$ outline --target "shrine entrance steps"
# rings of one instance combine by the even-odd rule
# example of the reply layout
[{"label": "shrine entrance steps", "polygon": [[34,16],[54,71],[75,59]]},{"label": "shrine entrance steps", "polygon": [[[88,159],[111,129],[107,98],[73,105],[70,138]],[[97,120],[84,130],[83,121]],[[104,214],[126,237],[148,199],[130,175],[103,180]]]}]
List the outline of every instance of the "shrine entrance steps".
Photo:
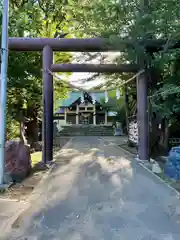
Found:
[{"label": "shrine entrance steps", "polygon": [[112,126],[108,126],[92,125],[72,125],[70,126],[63,126],[56,134],[56,136],[91,136],[112,136],[114,135],[114,131]]}]

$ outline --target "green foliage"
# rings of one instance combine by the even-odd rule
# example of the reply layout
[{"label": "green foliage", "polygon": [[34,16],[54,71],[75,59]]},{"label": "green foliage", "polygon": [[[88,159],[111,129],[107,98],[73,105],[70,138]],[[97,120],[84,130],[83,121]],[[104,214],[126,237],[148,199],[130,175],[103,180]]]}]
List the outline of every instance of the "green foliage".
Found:
[{"label": "green foliage", "polygon": [[[180,98],[178,93],[166,92],[166,89],[177,89],[177,86],[180,86],[180,64],[176,64],[180,57],[179,50],[167,51],[172,39],[179,39],[180,35],[180,13],[179,9],[180,5],[180,0],[174,0],[170,1],[162,0],[147,1],[133,0],[113,1],[105,0],[92,0],[90,1],[78,0],[79,9],[75,8],[76,2],[78,1],[71,1],[69,8],[77,28],[78,29],[90,36],[101,36],[110,38],[115,44],[120,45],[117,39],[115,40],[114,36],[136,41],[136,40],[144,38],[162,38],[167,39],[164,49],[159,55],[155,54],[151,64],[156,69],[159,74],[160,78],[152,80],[157,82],[157,86],[155,88],[149,88],[149,94],[155,96],[151,98],[151,102],[153,109],[168,117],[171,117],[180,113],[179,104]],[[135,50],[127,49],[115,61],[119,63],[136,62],[137,56],[138,55],[142,56],[143,51],[142,47],[135,44]],[[135,84],[131,82],[128,88],[130,95],[135,93]],[[118,76],[119,82],[130,77],[130,75],[122,75]],[[112,84],[117,82],[117,74],[112,75]],[[149,62],[149,57],[146,55],[145,60]],[[176,67],[176,70],[172,71],[175,63]],[[163,98],[159,96],[163,94]]]},{"label": "green foliage", "polygon": [[[116,36],[127,39],[136,40],[144,38],[166,38],[167,42],[164,47],[164,49],[159,55],[155,54],[151,63],[157,70],[159,74],[157,81],[157,87],[149,89],[149,94],[154,96],[150,98],[151,106],[165,116],[171,117],[176,114],[180,113],[179,105],[180,99],[179,93],[174,93],[165,91],[169,89],[176,89],[180,84],[180,51],[176,50],[172,52],[167,53],[167,49],[170,44],[172,39],[179,39],[180,35],[180,13],[179,8],[180,4],[180,0],[155,0],[143,7],[141,0],[125,0],[121,1],[97,0],[37,0],[30,1],[10,0],[10,9],[9,36],[34,37],[97,37],[101,36],[110,38],[114,44],[120,45],[119,41],[113,37]],[[32,107],[37,109],[39,117],[41,115],[42,82],[41,79],[41,53],[9,53],[8,84],[8,124],[12,123],[11,118],[19,122],[22,114],[29,118],[28,109]],[[122,54],[114,61],[118,63],[136,62],[137,56],[142,54],[143,48],[136,44],[134,50],[126,48]],[[55,99],[66,96],[67,91],[58,81],[54,81],[55,95]],[[56,53],[54,57],[55,62],[70,62],[73,55],[64,53]],[[111,75],[112,85],[128,79],[132,74]],[[135,80],[129,84],[128,89],[130,96],[136,94],[135,85]],[[112,108],[122,110],[123,103],[116,101],[116,103]],[[110,93],[110,99],[114,102],[114,93]],[[0,23],[2,20],[2,15],[0,10]],[[149,61],[147,55],[145,60]]]},{"label": "green foliage", "polygon": [[[8,73],[8,85],[7,116],[7,121],[8,137],[17,137],[19,130],[19,121],[31,119],[35,111],[40,119],[42,114],[42,64],[41,53],[21,52],[9,52]],[[14,37],[53,37],[57,38],[66,37],[72,37],[72,22],[66,10],[65,11],[68,1],[52,0],[26,1],[14,0],[10,0],[9,17],[9,36]],[[55,103],[57,98],[62,98],[66,96],[67,89],[57,82],[59,81],[54,81],[55,94],[54,95]],[[68,62],[71,60],[72,54],[68,53],[56,53],[54,57],[55,62]],[[0,12],[0,22],[2,22],[2,12]]]},{"label": "green foliage", "polygon": [[108,92],[108,103],[105,103],[105,98],[102,98],[101,101],[101,105],[102,103],[104,107],[108,106],[108,108],[112,111],[119,112],[124,106],[124,96],[122,96],[122,90],[121,92],[120,96],[121,94],[121,96],[118,100],[116,96],[116,91],[113,90],[113,91]]},{"label": "green foliage", "polygon": [[15,120],[9,115],[7,115],[6,120],[7,118],[6,125],[6,130],[7,134],[6,136],[8,140],[11,139],[15,138],[19,138],[20,134],[20,131],[19,122],[18,122]]},{"label": "green foliage", "polygon": [[114,120],[119,121],[122,123],[125,123],[126,119],[125,104],[125,100],[123,94],[122,96],[123,92],[121,89],[120,93],[121,91],[121,96],[118,100],[116,96],[116,91],[110,91],[108,94],[108,101],[109,102],[105,103],[105,98],[102,98],[101,101],[102,106],[108,110],[109,111],[113,112],[117,112],[117,114]]},{"label": "green foliage", "polygon": [[144,37],[146,34],[146,37],[153,36],[169,37],[171,35],[177,35],[179,28],[179,21],[178,21],[180,14],[178,9],[180,2],[179,0],[165,1],[166,0],[159,1],[161,0],[150,1],[143,7],[143,1],[137,0],[110,1],[108,0],[93,0],[89,1],[79,0],[78,3],[78,9],[77,6],[77,1],[73,1],[71,0],[69,6],[69,10],[76,21],[77,27],[83,31],[91,35],[98,36],[103,35],[108,37],[113,36],[127,37],[133,39]]}]

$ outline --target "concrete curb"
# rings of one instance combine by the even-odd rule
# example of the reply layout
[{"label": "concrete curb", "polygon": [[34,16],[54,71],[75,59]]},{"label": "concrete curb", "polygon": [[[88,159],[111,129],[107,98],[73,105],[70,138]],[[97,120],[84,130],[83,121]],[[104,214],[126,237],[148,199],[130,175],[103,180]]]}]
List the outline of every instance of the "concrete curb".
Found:
[{"label": "concrete curb", "polygon": [[[19,217],[22,214],[26,211],[27,211],[30,206],[31,206],[32,202],[33,202],[41,195],[39,191],[38,190],[40,187],[48,177],[54,166],[54,164],[52,164],[49,168],[48,170],[41,179],[35,188],[27,199],[26,201],[21,201],[13,200],[13,202],[22,202],[24,205],[24,207],[19,209],[19,212],[17,209],[17,213],[10,218],[7,222],[3,224],[3,233],[4,235],[8,234],[13,224]],[[70,138],[68,142],[60,149],[60,151],[65,148],[72,142],[73,138]]]},{"label": "concrete curb", "polygon": [[[175,188],[170,185],[165,181],[161,178],[146,167],[143,163],[144,162],[136,158],[133,159],[136,160],[138,164],[142,167],[152,175],[158,179],[159,181],[165,185],[171,190],[180,198],[180,194]],[[115,146],[128,154],[132,156],[130,157],[134,157],[132,153],[120,147],[116,144],[115,145]],[[153,158],[152,160],[155,162],[156,162]]]},{"label": "concrete curb", "polygon": [[[144,162],[136,157],[134,157],[134,154],[127,150],[119,146],[115,143],[114,144],[115,147],[120,149],[129,155],[135,159],[133,160],[136,160],[138,164],[151,174],[153,176],[159,180],[159,181],[165,185],[176,194],[179,199],[180,197],[180,192],[178,192],[175,188],[170,185],[165,181],[157,175],[150,170],[143,164]],[[103,140],[103,137],[99,137],[99,140]],[[153,159],[151,159],[151,161],[154,160],[152,161],[157,162]],[[111,140],[110,142],[112,142]]]}]

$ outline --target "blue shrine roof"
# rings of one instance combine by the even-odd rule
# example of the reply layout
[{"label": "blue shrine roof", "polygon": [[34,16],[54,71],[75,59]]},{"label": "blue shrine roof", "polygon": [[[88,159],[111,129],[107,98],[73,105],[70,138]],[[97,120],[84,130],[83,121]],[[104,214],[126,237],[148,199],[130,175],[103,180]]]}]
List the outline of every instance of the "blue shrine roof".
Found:
[{"label": "blue shrine roof", "polygon": [[[69,97],[65,98],[67,99],[60,100],[57,102],[60,108],[61,107],[67,107],[74,103],[80,96],[81,98],[81,92],[71,92],[70,94],[69,92]],[[93,92],[94,98],[95,96],[96,101],[101,102],[104,97],[104,93],[102,92],[95,92],[94,94]],[[91,95],[91,93],[88,94]]]}]

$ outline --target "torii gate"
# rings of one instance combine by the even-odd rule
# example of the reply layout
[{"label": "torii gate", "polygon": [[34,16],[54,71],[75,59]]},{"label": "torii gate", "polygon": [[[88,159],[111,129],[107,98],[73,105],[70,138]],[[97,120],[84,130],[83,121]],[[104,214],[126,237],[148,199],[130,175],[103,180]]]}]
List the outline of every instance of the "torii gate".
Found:
[{"label": "torii gate", "polygon": [[[70,52],[92,52],[115,51],[119,51],[129,47],[135,47],[132,41],[119,40],[119,47],[117,44],[113,45],[108,39],[97,38],[89,39],[59,39],[37,38],[9,38],[8,43],[9,50],[14,51],[42,51],[43,53],[43,107],[44,112],[43,127],[44,140],[43,149],[44,162],[51,161],[53,158],[53,77],[50,73],[49,70],[53,72],[98,72],[105,73],[136,72],[145,67],[134,64],[124,64],[120,65],[110,64],[99,65],[87,64],[53,64],[53,51]],[[147,81],[146,70],[137,77],[137,117],[139,129],[139,134],[138,151],[140,160],[149,160],[148,148],[149,142],[148,138],[149,134],[148,111]],[[146,49],[144,50],[151,49],[158,52],[166,42],[165,40],[146,40],[146,42],[142,41],[138,43]],[[174,44],[173,48],[179,47]]]}]

